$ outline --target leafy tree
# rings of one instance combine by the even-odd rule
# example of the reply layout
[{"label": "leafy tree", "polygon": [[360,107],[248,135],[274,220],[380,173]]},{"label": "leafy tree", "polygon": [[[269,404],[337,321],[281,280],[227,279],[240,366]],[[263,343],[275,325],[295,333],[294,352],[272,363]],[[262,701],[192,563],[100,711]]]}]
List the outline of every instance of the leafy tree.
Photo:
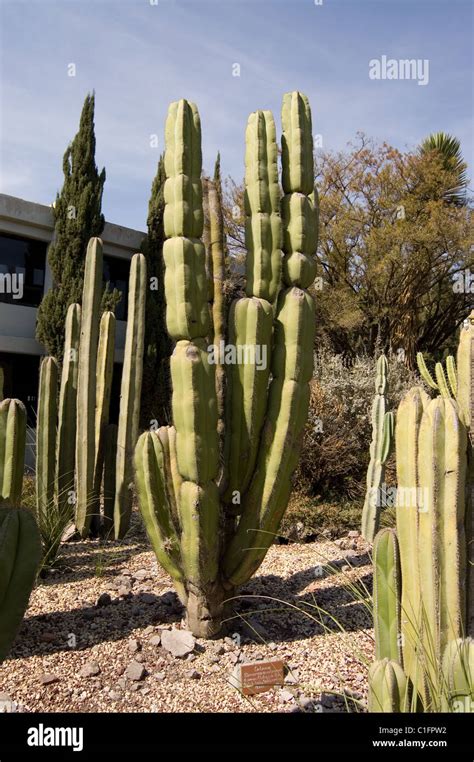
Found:
[{"label": "leafy tree", "polygon": [[444,198],[447,202],[459,206],[464,206],[467,202],[466,190],[468,185],[467,166],[462,156],[460,141],[456,138],[444,132],[440,132],[429,135],[421,144],[420,151],[423,155],[432,152],[440,158],[441,158],[443,169],[453,175],[454,186],[446,190]]},{"label": "leafy tree", "polygon": [[169,373],[169,360],[172,344],[166,329],[165,312],[163,249],[164,235],[163,219],[164,211],[164,188],[165,180],[164,155],[159,160],[157,171],[152,186],[147,219],[148,233],[142,245],[142,250],[146,257],[150,287],[147,294],[145,334],[145,352],[143,376],[141,410],[142,427],[148,428],[152,421],[158,421],[161,426],[170,421],[170,409],[171,389]]},{"label": "leafy tree", "polygon": [[104,218],[101,212],[102,197],[105,178],[105,168],[99,174],[95,161],[95,146],[94,115],[95,101],[94,94],[88,94],[83,105],[78,132],[66,150],[63,160],[64,183],[53,207],[55,224],[54,239],[48,250],[48,261],[53,275],[53,286],[45,295],[39,307],[36,331],[37,340],[46,348],[48,353],[62,361],[66,312],[71,303],[81,301],[86,247],[90,237],[100,235],[104,226]]}]

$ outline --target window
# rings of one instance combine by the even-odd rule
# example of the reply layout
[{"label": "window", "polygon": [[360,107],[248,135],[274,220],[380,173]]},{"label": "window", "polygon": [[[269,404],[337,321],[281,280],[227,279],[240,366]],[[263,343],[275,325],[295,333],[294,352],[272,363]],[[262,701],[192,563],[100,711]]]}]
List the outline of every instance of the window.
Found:
[{"label": "window", "polygon": [[15,304],[32,307],[37,307],[40,303],[43,295],[47,246],[47,242],[34,240],[3,233],[0,237],[0,302]]},{"label": "window", "polygon": [[128,285],[130,266],[130,260],[107,256],[104,256],[103,263],[103,274],[104,282],[109,284],[109,291],[116,289],[121,293],[122,297],[115,310],[115,315],[118,320],[126,321],[127,317],[128,301]]}]

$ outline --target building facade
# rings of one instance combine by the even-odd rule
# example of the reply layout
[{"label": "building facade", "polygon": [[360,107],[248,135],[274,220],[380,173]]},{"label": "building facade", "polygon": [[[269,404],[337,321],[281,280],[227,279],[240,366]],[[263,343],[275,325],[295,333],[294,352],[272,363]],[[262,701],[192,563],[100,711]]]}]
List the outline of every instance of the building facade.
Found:
[{"label": "building facade", "polygon": [[[47,251],[54,235],[54,221],[51,207],[0,194],[0,365],[4,374],[4,397],[15,397],[22,400],[27,407],[29,424],[35,426],[39,363],[45,350],[35,339],[37,309],[45,292],[53,285],[47,259]],[[116,311],[117,323],[115,361],[118,366],[122,361],[125,335],[129,270],[131,256],[140,249],[145,233],[107,222],[102,233],[104,260],[104,280],[123,294]],[[118,401],[118,391],[120,371],[117,367],[113,385],[111,419],[115,418]]]}]

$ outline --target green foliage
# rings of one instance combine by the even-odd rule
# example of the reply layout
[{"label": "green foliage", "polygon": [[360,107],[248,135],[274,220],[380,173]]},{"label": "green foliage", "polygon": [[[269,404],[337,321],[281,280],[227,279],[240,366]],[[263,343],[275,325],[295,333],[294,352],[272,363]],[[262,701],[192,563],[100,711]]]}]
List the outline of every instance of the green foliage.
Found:
[{"label": "green foliage", "polygon": [[422,143],[420,147],[420,154],[432,154],[434,158],[440,161],[442,168],[447,174],[453,177],[454,183],[453,187],[444,191],[444,198],[447,202],[457,206],[463,206],[467,203],[466,192],[468,184],[467,165],[462,156],[460,141],[455,137],[443,132],[437,132],[428,136]]},{"label": "green foliage", "polygon": [[82,110],[78,132],[66,150],[63,160],[64,183],[61,191],[57,196],[53,211],[55,222],[55,238],[48,251],[48,261],[53,275],[53,287],[45,295],[38,310],[36,336],[50,354],[62,362],[66,315],[69,304],[81,301],[86,247],[89,239],[100,234],[104,226],[104,218],[101,212],[102,195],[105,178],[105,169],[99,173],[95,161],[94,109],[95,99],[93,94],[87,96]]}]

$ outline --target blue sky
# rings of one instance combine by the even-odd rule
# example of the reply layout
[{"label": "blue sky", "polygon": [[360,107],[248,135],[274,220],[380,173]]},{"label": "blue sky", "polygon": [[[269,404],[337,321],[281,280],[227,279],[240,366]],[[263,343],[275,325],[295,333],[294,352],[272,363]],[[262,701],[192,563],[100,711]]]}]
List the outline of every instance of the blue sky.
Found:
[{"label": "blue sky", "polygon": [[[76,131],[83,99],[88,91],[96,89],[97,164],[107,170],[103,209],[108,220],[144,230],[150,189],[163,139],[164,123],[168,102],[185,97],[198,103],[203,129],[204,166],[211,170],[217,150],[221,150],[224,173],[240,179],[243,173],[244,133],[248,113],[258,108],[270,108],[279,122],[282,93],[298,88],[308,95],[312,104],[314,132],[322,136],[324,149],[342,149],[360,130],[403,149],[413,147],[430,132],[444,130],[459,137],[472,174],[473,82],[472,35],[473,4],[468,0],[323,0],[320,6],[313,0],[157,0],[94,0],[0,0],[1,51],[0,66],[0,191],[43,203],[51,203],[62,183],[62,154]],[[424,87],[411,80],[370,80],[369,60],[383,56],[398,59],[429,59],[429,83]],[[76,65],[76,77],[67,76],[70,62]],[[240,78],[231,75],[234,63],[240,64]],[[158,135],[158,147],[150,146],[150,135]]]}]

